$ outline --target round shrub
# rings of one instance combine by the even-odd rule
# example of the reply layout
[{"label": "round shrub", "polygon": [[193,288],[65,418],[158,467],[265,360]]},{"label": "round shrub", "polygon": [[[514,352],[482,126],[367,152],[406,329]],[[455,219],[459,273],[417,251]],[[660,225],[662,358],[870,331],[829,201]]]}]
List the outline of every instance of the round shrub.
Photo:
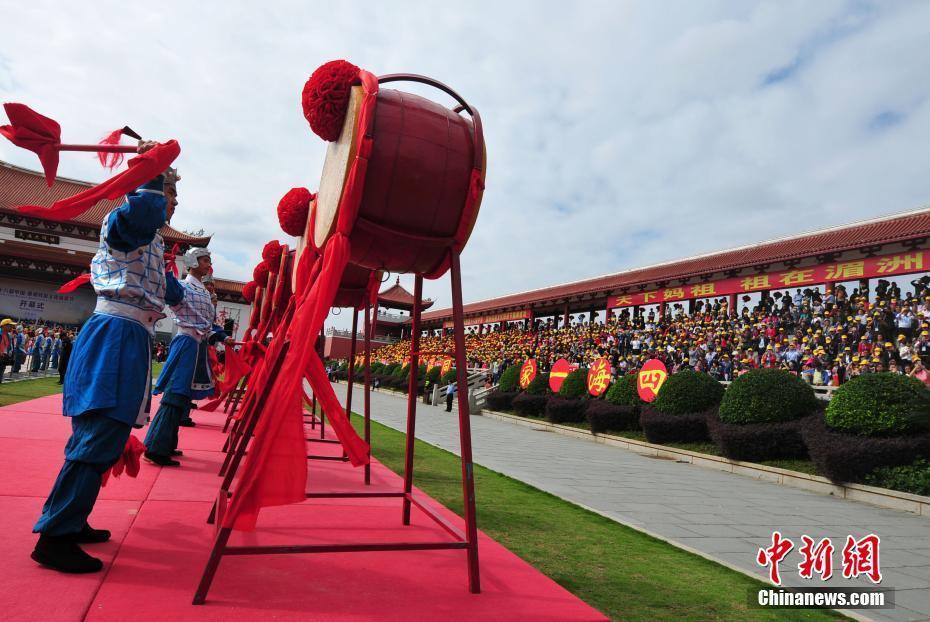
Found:
[{"label": "round shrub", "polygon": [[930,414],[930,389],[917,379],[889,373],[859,375],[843,385],[834,393],[826,411],[826,424],[830,429],[865,436],[891,436],[913,431],[926,426],[926,420]]},{"label": "round shrub", "polygon": [[685,370],[669,376],[661,387],[658,395],[653,403],[654,408],[662,413],[670,415],[679,415],[703,412],[719,404],[724,392],[724,387],[716,380],[707,374],[690,370]]},{"label": "round shrub", "polygon": [[580,368],[568,374],[563,383],[559,391],[559,396],[568,399],[576,399],[584,397],[588,393],[587,386],[587,378],[588,372],[587,368]]},{"label": "round shrub", "polygon": [[438,366],[433,366],[427,374],[426,378],[430,383],[431,385],[439,382],[441,373],[441,368]]},{"label": "round shrub", "polygon": [[515,365],[506,368],[500,376],[498,390],[507,393],[519,391],[519,384],[520,368]]},{"label": "round shrub", "polygon": [[773,369],[756,369],[734,379],[726,390],[720,403],[718,414],[721,421],[731,424],[766,423],[783,422],[801,418],[814,412],[820,404],[811,386],[795,375],[785,370]]},{"label": "round shrub", "polygon": [[546,395],[550,392],[549,385],[549,373],[537,373],[536,377],[530,383],[524,392],[531,395]]},{"label": "round shrub", "polygon": [[605,400],[613,405],[622,406],[638,406],[643,403],[637,391],[637,373],[625,375],[617,380],[608,390],[605,396]]},{"label": "round shrub", "polygon": [[456,381],[457,377],[457,373],[455,367],[449,369],[446,373],[442,375],[441,384],[446,385],[450,384]]}]

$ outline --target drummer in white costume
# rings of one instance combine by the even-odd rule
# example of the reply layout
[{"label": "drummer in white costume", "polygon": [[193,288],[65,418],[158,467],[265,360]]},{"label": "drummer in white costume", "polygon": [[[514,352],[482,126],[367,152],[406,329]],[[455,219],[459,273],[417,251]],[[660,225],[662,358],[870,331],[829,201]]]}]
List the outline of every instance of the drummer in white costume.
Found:
[{"label": "drummer in white costume", "polygon": [[212,395],[214,387],[207,357],[207,344],[223,340],[232,341],[222,330],[214,326],[215,309],[210,296],[202,281],[211,271],[210,251],[205,248],[193,248],[183,256],[183,261],[189,272],[182,284],[184,291],[183,301],[172,308],[178,330],[169,347],[168,357],[154,388],[154,394],[165,393],[145,440],[146,450],[145,459],[162,466],[180,466],[172,457],[182,455],[177,448],[180,422],[187,417],[191,408],[191,399],[200,399]]},{"label": "drummer in white costume", "polygon": [[[108,541],[110,531],[92,529],[87,523],[101,486],[101,475],[116,463],[126,444],[133,425],[144,420],[149,399],[151,346],[155,322],[163,317],[165,303],[178,304],[184,295],[179,282],[165,270],[163,238],[157,232],[171,217],[176,206],[176,173],[170,169],[126,197],[126,201],[103,219],[98,250],[91,263],[91,282],[98,296],[95,310],[83,327],[73,347],[63,386],[63,415],[71,417],[72,434],[65,448],[65,461],[33,532],[41,535],[31,556],[39,563],[63,572],[80,573],[100,571],[102,561],[85,553],[77,544]],[[140,143],[139,153],[152,149],[156,143]]]}]

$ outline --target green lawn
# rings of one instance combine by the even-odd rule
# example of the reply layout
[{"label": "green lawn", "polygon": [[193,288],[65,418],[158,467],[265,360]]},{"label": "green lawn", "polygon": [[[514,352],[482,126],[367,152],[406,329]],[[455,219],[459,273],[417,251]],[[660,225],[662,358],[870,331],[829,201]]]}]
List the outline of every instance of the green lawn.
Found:
[{"label": "green lawn", "polygon": [[[3,382],[0,386],[0,407],[62,392],[62,386],[58,384],[58,376],[48,376],[50,377],[13,382],[14,383]],[[153,378],[157,378],[163,365],[162,363],[153,363]]]},{"label": "green lawn", "polygon": [[[480,466],[475,466],[479,528],[586,602],[615,620],[823,620],[843,617],[830,611],[789,609],[764,610],[749,605],[749,589],[761,587],[763,583],[648,536],[520,482]],[[461,516],[460,461],[455,455],[417,440],[415,452],[415,485]],[[403,471],[404,434],[372,421],[372,443],[374,456],[397,474]],[[352,423],[361,430],[362,418],[355,416]]]}]

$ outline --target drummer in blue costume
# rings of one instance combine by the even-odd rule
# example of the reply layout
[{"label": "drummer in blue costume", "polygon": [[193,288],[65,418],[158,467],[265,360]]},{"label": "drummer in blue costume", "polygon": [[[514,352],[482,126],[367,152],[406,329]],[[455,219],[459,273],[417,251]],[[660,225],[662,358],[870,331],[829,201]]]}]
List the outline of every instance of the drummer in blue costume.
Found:
[{"label": "drummer in blue costume", "polygon": [[184,291],[183,301],[178,305],[172,306],[178,330],[170,345],[167,359],[154,389],[154,394],[165,393],[145,440],[146,450],[145,459],[161,466],[179,466],[179,462],[171,457],[182,455],[177,448],[180,422],[189,416],[192,399],[199,399],[213,395],[214,384],[207,353],[208,345],[222,340],[233,341],[218,327],[214,325],[215,309],[209,293],[201,282],[211,271],[210,251],[205,248],[193,248],[183,256],[183,261],[189,272],[182,284]]},{"label": "drummer in blue costume", "polygon": [[[176,279],[165,271],[164,241],[157,231],[170,219],[176,206],[176,173],[170,169],[129,195],[123,204],[109,213],[103,220],[98,249],[91,263],[91,282],[98,296],[95,311],[84,325],[74,345],[63,387],[63,414],[71,418],[72,434],[65,448],[65,461],[33,532],[41,534],[31,557],[41,564],[63,572],[80,573],[100,571],[103,562],[83,551],[77,544],[103,542],[110,538],[110,531],[92,529],[87,522],[100,489],[102,475],[114,465],[123,451],[134,424],[144,422],[149,400],[151,345],[155,322],[164,317],[164,304],[179,304],[184,292]],[[152,149],[156,143],[140,142],[139,153]]]}]

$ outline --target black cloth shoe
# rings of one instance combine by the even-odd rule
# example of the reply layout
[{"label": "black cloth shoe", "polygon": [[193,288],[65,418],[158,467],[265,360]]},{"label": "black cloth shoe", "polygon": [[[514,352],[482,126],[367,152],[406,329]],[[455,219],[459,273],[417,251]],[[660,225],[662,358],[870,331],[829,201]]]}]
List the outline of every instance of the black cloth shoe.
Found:
[{"label": "black cloth shoe", "polygon": [[171,456],[183,456],[183,451],[176,449],[171,451]]},{"label": "black cloth shoe", "polygon": [[159,456],[145,451],[144,457],[146,460],[154,464],[165,467],[175,467],[180,466],[180,462],[164,456]]},{"label": "black cloth shoe", "polygon": [[195,427],[196,423],[191,419],[185,419],[187,420],[182,420],[179,424],[180,426],[185,427]]},{"label": "black cloth shoe", "polygon": [[32,559],[42,565],[66,573],[88,573],[100,571],[103,567],[102,561],[89,555],[80,548],[74,540],[74,536],[49,536],[41,534],[34,550],[31,554]]},{"label": "black cloth shoe", "polygon": [[74,535],[73,541],[77,543],[100,543],[108,541],[111,537],[111,532],[108,530],[100,530],[94,529],[85,523],[82,531]]}]

